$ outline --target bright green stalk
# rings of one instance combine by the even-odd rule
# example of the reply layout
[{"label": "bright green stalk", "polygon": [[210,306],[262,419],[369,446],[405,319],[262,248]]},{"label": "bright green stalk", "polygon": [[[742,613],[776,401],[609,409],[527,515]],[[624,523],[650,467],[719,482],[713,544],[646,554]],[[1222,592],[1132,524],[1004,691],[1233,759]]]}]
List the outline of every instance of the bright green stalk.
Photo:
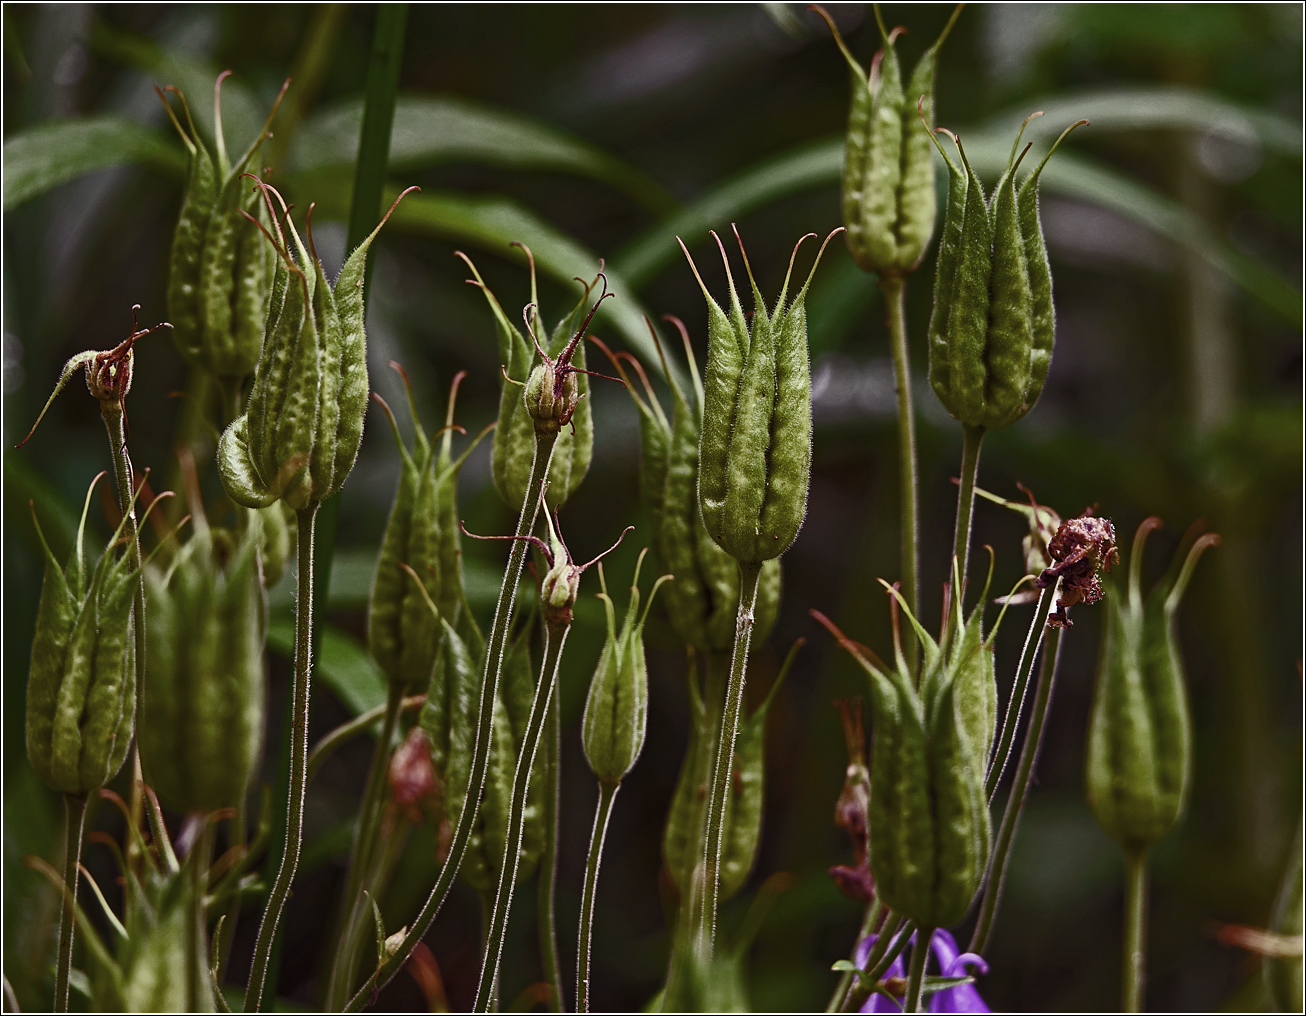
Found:
[{"label": "bright green stalk", "polygon": [[[900,474],[902,592],[914,615],[919,616],[918,586],[919,564],[919,520],[917,458],[913,398],[911,384],[909,350],[905,311],[905,278],[895,275],[880,277],[880,285],[885,297],[897,391]],[[915,670],[917,649],[914,640],[909,640],[905,648],[911,669]]]},{"label": "bright green stalk", "polygon": [[[851,961],[856,952],[857,945],[871,933],[883,911],[881,900],[877,897],[868,903],[865,909],[862,922],[856,937],[850,960]],[[840,978],[825,1010],[826,1013],[836,1013],[842,1011],[853,981],[853,971],[845,971]]]},{"label": "bright green stalk", "polygon": [[307,763],[314,586],[314,526],[319,504],[314,502],[297,512],[298,524],[296,626],[289,788],[284,848],[278,873],[259,929],[249,981],[244,999],[244,1012],[257,1012],[261,1008],[270,955],[284,905],[297,869],[301,850]]},{"label": "bright green stalk", "polygon": [[912,951],[904,1009],[905,1013],[916,1013],[920,1011],[921,991],[926,963],[930,950],[930,945],[935,928],[931,928],[918,928],[916,944]]},{"label": "bright green stalk", "polygon": [[703,906],[697,930],[699,945],[709,956],[715,936],[719,888],[719,872],[723,846],[726,807],[730,786],[734,744],[737,735],[747,668],[747,661],[754,618],[754,611],[761,572],[761,564],[740,562],[740,598],[727,694],[716,750],[705,825],[704,877],[702,888]]},{"label": "bright green stalk", "polygon": [[561,972],[557,946],[555,902],[557,875],[560,810],[560,766],[561,744],[559,689],[555,683],[546,720],[544,739],[546,774],[544,792],[545,812],[544,819],[545,841],[539,864],[539,934],[542,964],[545,979],[551,990],[549,1005],[552,1012],[561,1013],[565,1008],[561,992]]},{"label": "bright green stalk", "polygon": [[980,450],[985,431],[983,427],[963,425],[963,452],[955,531],[954,554],[958,562],[960,584],[953,597],[957,611],[962,611],[966,580],[974,501],[974,493]]},{"label": "bright green stalk", "polygon": [[1147,894],[1147,866],[1146,847],[1125,850],[1126,878],[1122,1008],[1124,1012],[1141,1012],[1144,986]]},{"label": "bright green stalk", "polygon": [[612,806],[620,784],[609,784],[599,780],[599,795],[587,861],[579,926],[577,965],[577,1013],[589,1012],[591,943],[593,910],[602,853]]},{"label": "bright green stalk", "polygon": [[86,797],[81,795],[64,794],[66,826],[64,861],[64,883],[67,891],[64,893],[56,971],[54,1006],[56,1012],[67,1012],[69,1001],[69,981],[76,914],[76,898],[86,805]]},{"label": "bright green stalk", "polygon": [[[474,1008],[475,1012],[489,1012],[494,1002],[504,939],[516,882],[525,817],[526,798],[547,712],[555,688],[563,650],[572,621],[568,617],[564,620],[545,620],[544,655],[534,698],[514,776],[507,840],[497,891],[488,929],[485,954]],[[527,541],[514,541],[523,547]]]},{"label": "bright green stalk", "polygon": [[[470,767],[467,804],[461,811],[448,854],[434,887],[401,944],[349,1000],[345,1011],[358,1011],[370,998],[373,987],[382,988],[401,967],[439,912],[461,864],[478,810],[488,764],[494,703],[497,695],[516,592],[528,544],[525,539],[513,539],[497,603],[489,639],[486,646],[485,669]],[[537,432],[532,469],[515,535],[521,537],[531,534],[543,497],[543,491],[557,437],[557,432]]]}]

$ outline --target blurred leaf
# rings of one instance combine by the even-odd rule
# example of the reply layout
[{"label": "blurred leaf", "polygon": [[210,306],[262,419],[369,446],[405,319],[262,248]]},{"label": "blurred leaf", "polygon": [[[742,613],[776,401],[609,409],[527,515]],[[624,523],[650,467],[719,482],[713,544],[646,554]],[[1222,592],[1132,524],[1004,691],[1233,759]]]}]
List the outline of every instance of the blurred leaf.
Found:
[{"label": "blurred leaf", "polygon": [[[639,170],[595,146],[551,126],[506,110],[451,96],[408,96],[398,99],[391,138],[390,161],[391,170],[412,171],[450,162],[473,162],[513,169],[555,171],[598,179],[629,195],[659,216],[674,213],[680,205],[666,189]],[[362,101],[355,100],[312,115],[300,130],[294,150],[292,170],[311,171],[354,164],[362,117]]]},{"label": "blurred leaf", "polygon": [[170,141],[157,131],[124,117],[110,115],[47,121],[10,137],[4,142],[3,209],[8,211],[35,197],[88,172],[133,163],[149,164],[180,178],[185,172],[185,155],[180,145]]},{"label": "blurred leaf", "polygon": [[[52,484],[21,456],[6,452],[3,457],[4,507],[6,521],[34,551],[40,560],[41,554],[39,542],[31,520],[30,501],[34,506],[45,538],[57,560],[63,563],[73,546],[81,510],[72,506]],[[92,519],[88,517],[88,529],[92,535],[96,528]],[[91,535],[89,546],[96,547],[101,541]]]},{"label": "blurred leaf", "polygon": [[[327,685],[354,716],[385,703],[386,698],[386,679],[362,644],[348,634],[334,627],[323,625],[320,630],[319,652],[314,667],[314,676]],[[274,619],[268,629],[268,647],[275,652],[293,661],[295,636],[293,620]]]}]

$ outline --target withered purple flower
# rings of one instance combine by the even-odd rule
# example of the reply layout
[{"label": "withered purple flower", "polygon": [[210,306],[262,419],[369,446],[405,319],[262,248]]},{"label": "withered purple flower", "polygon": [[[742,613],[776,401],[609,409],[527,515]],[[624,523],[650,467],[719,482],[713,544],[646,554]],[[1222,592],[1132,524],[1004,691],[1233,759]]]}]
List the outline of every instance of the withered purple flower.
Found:
[{"label": "withered purple flower", "polygon": [[1094,508],[1087,508],[1081,515],[1063,522],[1048,545],[1048,551],[1054,563],[1043,571],[1036,581],[1038,588],[1050,588],[1060,578],[1061,586],[1056,611],[1049,615],[1048,625],[1052,627],[1071,627],[1072,623],[1067,612],[1069,607],[1078,603],[1093,604],[1102,598],[1100,572],[1109,570],[1119,561],[1114,524],[1109,519],[1094,517]]}]

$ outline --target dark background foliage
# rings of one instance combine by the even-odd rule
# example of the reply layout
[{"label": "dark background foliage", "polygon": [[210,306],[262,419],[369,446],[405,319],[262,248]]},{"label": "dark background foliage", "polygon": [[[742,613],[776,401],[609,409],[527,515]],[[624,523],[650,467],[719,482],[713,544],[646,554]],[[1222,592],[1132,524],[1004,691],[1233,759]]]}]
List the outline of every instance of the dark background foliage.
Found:
[{"label": "dark background foliage", "polygon": [[[986,442],[979,483],[1008,497],[1021,480],[1065,516],[1096,503],[1127,541],[1141,518],[1156,513],[1169,525],[1149,546],[1148,573],[1158,575],[1183,530],[1200,515],[1225,541],[1203,561],[1180,618],[1195,720],[1196,770],[1190,814],[1155,852],[1148,1002],[1156,1010],[1256,1006],[1256,961],[1214,938],[1221,921],[1265,926],[1298,814],[1301,786],[1301,314],[1276,310],[1210,267],[1197,251],[1100,204],[1051,193],[1043,207],[1056,285],[1059,339],[1046,391],[1032,414]],[[887,646],[887,608],[875,578],[897,576],[897,480],[892,375],[879,293],[835,243],[809,299],[817,423],[809,518],[785,565],[783,616],[754,668],[748,700],[759,701],[792,639],[809,639],[769,721],[766,826],[754,880],[723,915],[728,930],[767,875],[792,872],[751,951],[748,986],[757,1009],[822,1008],[860,916],[825,873],[851,854],[830,816],[846,763],[834,698],[866,694],[859,674],[807,615],[818,607],[867,644]],[[676,202],[690,202],[762,160],[843,131],[848,74],[823,26],[797,4],[717,6],[415,5],[409,15],[401,91],[467,97],[554,125],[639,168]],[[1301,8],[1296,5],[987,5],[967,9],[945,47],[938,80],[938,122],[959,129],[996,122],[1004,137],[1052,96],[1106,88],[1180,84],[1277,117],[1290,135],[1270,146],[1209,124],[1077,133],[1070,148],[1180,204],[1239,254],[1291,281],[1301,276]],[[4,138],[48,119],[112,112],[167,128],[149,85],[168,81],[158,49],[234,75],[264,109],[290,70],[321,58],[321,75],[298,101],[301,114],[361,95],[375,11],[366,5],[5,5]],[[7,211],[4,227],[4,447],[25,432],[68,355],[120,341],[136,301],[149,323],[163,317],[167,251],[181,193],[176,169],[161,161],[95,172]],[[1053,712],[981,990],[995,1010],[1111,1009],[1118,997],[1123,865],[1083,800],[1083,750],[1100,615],[1080,607],[1067,640]],[[57,799],[33,778],[23,753],[23,698],[39,571],[26,499],[73,506],[108,459],[94,404],[72,387],[22,452],[5,451],[4,620],[4,969],[26,1009],[45,1005],[56,897],[20,863],[25,853],[53,857],[61,817]],[[373,385],[396,404],[390,358],[409,367],[428,426],[441,416],[450,376],[468,369],[458,417],[473,432],[495,415],[498,381],[492,322],[451,251],[466,246],[510,313],[529,297],[522,261],[507,249],[392,227],[378,247],[368,325]],[[682,654],[667,645],[650,650],[652,693],[647,746],[615,808],[597,907],[594,1002],[600,1008],[642,1008],[665,973],[667,901],[659,887],[661,825],[687,737]],[[658,213],[598,178],[456,159],[394,170],[393,181],[469,196],[508,196],[592,251],[614,258]],[[291,903],[279,990],[299,1004],[313,1002],[321,942],[348,841],[339,834],[357,801],[368,745],[357,743],[330,765],[310,791],[306,869]],[[563,517],[576,556],[596,554],[628,520],[641,527],[607,569],[623,585],[646,527],[638,501],[636,413],[616,385],[595,384],[595,463]],[[595,792],[577,738],[586,684],[602,636],[602,612],[587,598],[564,666],[564,804],[559,926],[565,969],[574,969],[574,924]],[[329,623],[361,638],[369,571],[397,474],[396,453],[376,412],[343,499]],[[961,433],[919,384],[925,616],[936,616],[951,540]],[[795,237],[839,224],[837,184],[796,189],[739,217],[764,293],[776,288]],[[165,337],[141,344],[129,409],[134,460],[165,472],[183,366]],[[428,936],[454,1008],[471,1005],[480,921],[475,894],[459,891]],[[704,309],[691,275],[676,257],[640,288],[643,307],[684,317],[703,357]],[[490,485],[487,444],[463,472],[462,511],[473,531],[503,531],[512,520]],[[414,836],[385,908],[389,927],[405,923],[433,875],[430,833]],[[538,978],[530,887],[515,909],[501,992],[507,1002]],[[1020,576],[1019,519],[981,502],[975,537],[995,550],[997,589]],[[909,65],[950,13],[946,5],[889,5],[886,18],[909,29],[899,48]],[[908,287],[914,370],[923,382],[933,252]],[[863,62],[879,45],[868,6],[848,3],[834,12]],[[273,653],[269,758],[274,761],[290,666]],[[472,594],[494,584],[500,551],[466,547]],[[346,706],[321,685],[311,721],[315,737],[348,717]],[[999,643],[999,673],[1009,682],[1026,619],[1016,611]],[[287,180],[301,206],[346,179],[292,175]],[[712,286],[720,277],[702,229],[685,237]],[[382,1005],[422,1008],[414,982],[401,975]],[[342,257],[344,226],[319,223],[318,248]],[[273,152],[293,151],[295,115],[283,109]],[[575,297],[545,280],[545,314],[554,318]],[[87,862],[112,897],[113,868],[95,846]],[[256,922],[245,920],[234,964],[242,978]]]}]

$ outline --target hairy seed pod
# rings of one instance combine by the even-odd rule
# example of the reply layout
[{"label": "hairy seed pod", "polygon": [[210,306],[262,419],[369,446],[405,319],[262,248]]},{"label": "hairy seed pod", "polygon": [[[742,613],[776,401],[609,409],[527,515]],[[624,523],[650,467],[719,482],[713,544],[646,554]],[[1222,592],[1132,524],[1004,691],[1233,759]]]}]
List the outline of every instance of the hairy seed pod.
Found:
[{"label": "hairy seed pod", "polygon": [[261,544],[259,554],[262,567],[262,576],[265,586],[270,589],[277,584],[290,561],[295,557],[297,542],[297,529],[293,515],[283,502],[277,502],[265,508],[259,509]]},{"label": "hairy seed pod", "polygon": [[266,307],[274,266],[270,252],[241,212],[258,215],[259,199],[243,190],[241,176],[251,172],[290,80],[282,88],[264,126],[246,152],[233,164],[227,157],[221,111],[221,86],[229,71],[220,75],[215,86],[214,109],[215,152],[210,152],[195,127],[185,97],[175,87],[166,89],[178,97],[185,122],[184,127],[162,90],[157,90],[188,152],[190,163],[182,208],[173,238],[168,281],[168,311],[174,322],[174,340],[184,360],[221,378],[239,381],[254,371],[260,356]]},{"label": "hairy seed pod", "polygon": [[699,460],[699,506],[707,532],[718,545],[738,561],[756,563],[780,556],[794,542],[805,516],[811,456],[811,400],[805,298],[821,254],[791,304],[785,304],[794,257],[774,309],[769,314],[744,256],[756,307],[750,324],[746,322],[721,241],[712,233],[720,249],[730,289],[730,315],[715,302],[689,259],[708,305],[709,343]]},{"label": "hairy seed pod", "polygon": [[228,426],[219,442],[218,459],[225,490],[234,501],[248,507],[264,507],[280,499],[296,511],[320,502],[339,490],[351,470],[360,444],[368,395],[363,290],[367,251],[403,194],[374,230],[347,258],[333,289],[325,277],[320,260],[305,247],[286,213],[284,230],[276,218],[271,196],[281,199],[272,188],[260,183],[275,230],[266,234],[279,256],[277,275],[285,274],[283,302],[268,315],[264,342],[245,413]]},{"label": "hairy seed pod", "polygon": [[988,199],[956,136],[960,167],[934,140],[950,171],[949,201],[938,258],[933,306],[928,331],[931,387],[950,414],[967,426],[997,429],[1012,425],[1032,408],[1042,390],[1050,364],[1055,335],[1051,274],[1038,213],[1038,181],[1049,158],[1070,131],[1088,121],[1080,121],[1067,129],[1017,189],[1015,175],[1024,156],[1017,137],[1007,168]]},{"label": "hairy seed pod", "polygon": [[890,276],[907,274],[917,269],[933,234],[936,212],[934,170],[928,132],[922,128],[917,115],[918,100],[927,118],[933,118],[934,84],[938,53],[962,7],[958,6],[937,40],[921,57],[904,92],[895,41],[902,29],[886,30],[877,5],[875,12],[883,45],[866,73],[851,55],[831,17],[820,7],[814,8],[828,23],[852,75],[852,99],[847,130],[842,187],[842,207],[848,248],[857,264],[865,271]]},{"label": "hairy seed pod", "polygon": [[258,513],[250,512],[250,524],[241,538],[207,525],[199,511],[192,516],[197,530],[164,571],[147,568],[147,684],[142,690],[139,741],[144,776],[166,807],[181,812],[207,812],[241,805],[261,752],[266,693],[264,656],[267,622],[267,597],[259,573],[258,557],[261,538]]},{"label": "hairy seed pod", "polygon": [[481,289],[495,318],[502,378],[498,420],[492,443],[492,470],[495,486],[504,501],[515,510],[523,503],[534,459],[536,426],[559,433],[550,466],[546,503],[554,510],[577,490],[589,467],[594,442],[583,336],[593,312],[586,317],[590,294],[602,274],[584,288],[580,300],[547,336],[539,308],[534,259],[525,245],[517,244],[525,252],[530,268],[531,301],[524,311],[529,340],[514,326],[468,256],[457,251],[474,276],[468,282]]},{"label": "hairy seed pod", "polygon": [[45,556],[44,575],[33,640],[26,701],[26,739],[29,760],[38,776],[49,786],[63,793],[83,795],[105,785],[119,772],[132,738],[136,697],[132,605],[138,574],[129,552],[118,553],[126,517],[89,573],[83,557],[85,523],[91,495],[89,490],[74,546],[66,567],[60,567],[33,517]]},{"label": "hairy seed pod", "polygon": [[1140,588],[1143,550],[1148,533],[1162,524],[1153,516],[1139,526],[1131,549],[1127,589],[1110,582],[1106,594],[1107,610],[1088,734],[1086,773],[1088,800],[1102,829],[1128,849],[1143,849],[1165,837],[1176,825],[1185,807],[1191,776],[1191,721],[1181,657],[1175,633],[1175,613],[1201,553],[1220,540],[1213,533],[1197,538],[1185,556],[1176,555],[1167,575],[1144,601]]}]

